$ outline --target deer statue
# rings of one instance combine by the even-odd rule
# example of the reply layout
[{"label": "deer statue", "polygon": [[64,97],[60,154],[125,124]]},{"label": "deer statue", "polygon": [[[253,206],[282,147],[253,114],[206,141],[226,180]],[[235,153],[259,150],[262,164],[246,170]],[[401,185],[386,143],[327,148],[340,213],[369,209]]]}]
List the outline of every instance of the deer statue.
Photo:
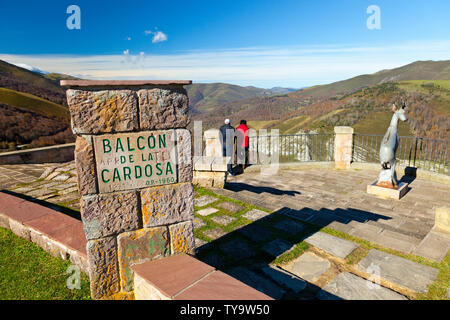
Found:
[{"label": "deer statue", "polygon": [[397,130],[398,126],[398,120],[406,121],[405,111],[406,103],[402,98],[401,101],[394,102],[392,106],[393,116],[388,129],[382,140],[380,150],[380,159],[382,170],[380,173],[378,181],[376,185],[379,186],[397,189],[398,187],[398,182],[395,169],[396,167],[396,152],[399,142]]}]

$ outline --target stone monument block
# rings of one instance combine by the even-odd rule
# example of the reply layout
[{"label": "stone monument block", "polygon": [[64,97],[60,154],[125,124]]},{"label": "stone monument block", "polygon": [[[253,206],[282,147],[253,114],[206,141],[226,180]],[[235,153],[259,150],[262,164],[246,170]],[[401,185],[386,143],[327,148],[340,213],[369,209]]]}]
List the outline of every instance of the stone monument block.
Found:
[{"label": "stone monument block", "polygon": [[188,81],[80,81],[61,81],[61,85],[68,87],[67,98],[72,120],[72,128],[77,137],[75,153],[79,190],[82,197],[80,205],[85,234],[88,240],[87,249],[91,290],[93,299],[129,299],[133,297],[133,275],[129,266],[180,252],[193,252],[193,232],[192,223],[194,216],[192,173],[191,134],[185,127],[189,124],[187,91],[182,87],[192,83]]},{"label": "stone monument block", "polygon": [[171,247],[172,253],[188,253],[193,254],[195,249],[194,230],[193,221],[188,221],[169,226],[169,229],[171,241]]},{"label": "stone monument block", "polygon": [[117,254],[117,243],[115,237],[106,237],[101,239],[89,240],[87,244],[87,251],[89,266],[89,271],[91,295],[94,299],[100,299],[114,294],[120,291],[119,272]]},{"label": "stone monument block", "polygon": [[141,191],[142,218],[144,227],[159,226],[165,224],[170,224],[194,219],[194,212],[193,187],[191,183],[181,183],[183,184],[170,185],[145,189]]},{"label": "stone monument block", "polygon": [[136,93],[131,90],[98,90],[90,88],[80,90],[67,89],[67,98],[72,121],[72,129],[75,134],[95,134],[132,131],[138,129],[138,106]]},{"label": "stone monument block", "polygon": [[94,152],[92,142],[92,137],[90,136],[84,137],[80,136],[76,138],[75,153],[75,161],[77,170],[78,188],[80,195],[97,194],[97,185],[95,167]]},{"label": "stone monument block", "polygon": [[189,131],[185,129],[176,129],[175,132],[176,141],[177,157],[178,182],[191,182],[193,177],[193,169],[192,152],[191,135]]},{"label": "stone monument block", "polygon": [[170,248],[169,235],[167,227],[157,227],[155,228],[142,229],[135,231],[123,233],[118,236],[118,257],[120,273],[120,280],[122,291],[128,292],[133,290],[133,274],[130,268],[133,264],[141,263],[166,256],[166,255],[170,254]]},{"label": "stone monument block", "polygon": [[188,111],[188,99],[186,90],[184,88],[177,86],[169,86],[171,87],[143,89],[136,92],[139,100],[140,112],[140,130],[153,130],[175,128],[184,128],[189,124]]},{"label": "stone monument block", "polygon": [[89,240],[119,234],[123,232],[140,229],[141,225],[140,212],[138,194],[139,193],[135,191],[128,192],[116,193],[87,196],[81,198],[80,209],[86,237]]}]

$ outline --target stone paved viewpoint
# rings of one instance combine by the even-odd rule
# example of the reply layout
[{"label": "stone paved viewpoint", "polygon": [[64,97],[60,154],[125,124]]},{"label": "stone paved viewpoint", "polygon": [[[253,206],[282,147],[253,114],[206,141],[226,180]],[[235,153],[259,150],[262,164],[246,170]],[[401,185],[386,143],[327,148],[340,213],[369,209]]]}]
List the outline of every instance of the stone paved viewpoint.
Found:
[{"label": "stone paved viewpoint", "polygon": [[[450,236],[433,228],[435,209],[447,205],[450,194],[450,187],[446,184],[418,178],[411,182],[411,189],[402,200],[388,200],[370,196],[365,191],[366,184],[373,179],[374,170],[337,170],[328,166],[285,169],[278,172],[276,181],[260,175],[256,167],[248,169],[245,174],[229,178],[225,189],[198,189],[195,193],[195,216],[194,220],[196,256],[203,261],[225,272],[276,299],[413,299],[427,293],[430,286],[443,277],[449,279],[448,267]],[[73,162],[59,164],[0,166],[0,186],[35,199],[39,199],[56,208],[71,208],[74,216],[78,214],[80,197],[76,189],[77,173]],[[448,292],[446,287],[443,298]]]}]

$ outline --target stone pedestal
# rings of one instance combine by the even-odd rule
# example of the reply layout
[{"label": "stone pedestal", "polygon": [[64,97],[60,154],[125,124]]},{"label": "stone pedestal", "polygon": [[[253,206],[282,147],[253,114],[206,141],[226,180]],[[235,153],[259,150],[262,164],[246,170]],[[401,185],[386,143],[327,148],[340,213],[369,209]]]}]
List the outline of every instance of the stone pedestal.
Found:
[{"label": "stone pedestal", "polygon": [[193,184],[208,188],[210,187],[217,188],[223,188],[226,182],[227,172],[227,164],[231,161],[231,157],[208,157],[195,157],[193,163],[194,161],[194,167]]},{"label": "stone pedestal", "polygon": [[186,128],[189,122],[187,91],[182,87],[191,81],[62,81],[60,85],[68,87],[67,98],[71,115],[73,132],[77,135],[75,157],[78,175],[78,186],[81,197],[81,214],[87,241],[91,295],[95,299],[113,299],[133,296],[133,272],[130,266],[181,252],[192,253],[194,249],[193,222],[194,212],[192,174],[191,135]]},{"label": "stone pedestal", "polygon": [[367,193],[378,196],[384,198],[389,198],[398,200],[402,198],[406,193],[408,190],[408,183],[400,182],[398,186],[398,188],[392,188],[380,186],[376,185],[378,181],[376,181],[371,184],[367,186]]},{"label": "stone pedestal", "polygon": [[339,126],[334,128],[335,134],[335,144],[334,149],[335,167],[337,169],[348,169],[350,166],[352,158],[353,129],[352,127]]}]

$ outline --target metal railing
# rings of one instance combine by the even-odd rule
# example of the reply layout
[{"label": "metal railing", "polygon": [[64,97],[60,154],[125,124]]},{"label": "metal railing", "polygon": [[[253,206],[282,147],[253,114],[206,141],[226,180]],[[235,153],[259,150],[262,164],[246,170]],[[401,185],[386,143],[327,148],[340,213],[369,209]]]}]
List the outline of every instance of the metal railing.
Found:
[{"label": "metal railing", "polygon": [[249,136],[249,151],[252,155],[253,159],[257,159],[257,163],[261,163],[261,158],[266,157],[270,157],[278,153],[279,158],[279,162],[303,162],[326,161],[334,161],[334,134],[305,133],[301,134],[290,134],[271,136]]},{"label": "metal railing", "polygon": [[[449,150],[450,144],[450,140],[433,139],[408,136],[400,136],[396,157],[398,166],[412,167],[450,175],[450,155]],[[379,152],[383,135],[359,134],[354,134],[353,141],[353,153],[352,158],[354,162],[372,162],[379,163]]]}]

